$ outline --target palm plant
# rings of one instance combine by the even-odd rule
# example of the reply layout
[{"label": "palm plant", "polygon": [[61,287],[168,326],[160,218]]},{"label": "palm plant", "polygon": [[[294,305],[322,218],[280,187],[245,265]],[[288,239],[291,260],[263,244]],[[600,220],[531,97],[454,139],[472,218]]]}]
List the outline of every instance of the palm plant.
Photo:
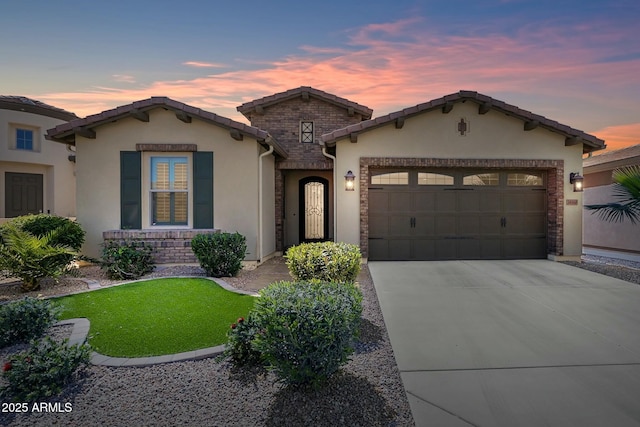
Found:
[{"label": "palm plant", "polygon": [[7,223],[0,230],[0,272],[9,277],[19,277],[22,281],[22,290],[26,292],[40,289],[40,279],[46,277],[57,278],[64,273],[69,263],[77,254],[74,250],[66,246],[52,243],[67,231],[67,226],[62,226],[42,236],[36,236],[22,229],[14,224]]},{"label": "palm plant", "polygon": [[585,205],[585,208],[592,211],[592,214],[597,213],[600,218],[606,221],[613,222],[621,222],[626,218],[630,220],[634,226],[640,219],[640,165],[633,165],[614,170],[613,175],[614,186],[613,193],[617,201],[604,204]]}]

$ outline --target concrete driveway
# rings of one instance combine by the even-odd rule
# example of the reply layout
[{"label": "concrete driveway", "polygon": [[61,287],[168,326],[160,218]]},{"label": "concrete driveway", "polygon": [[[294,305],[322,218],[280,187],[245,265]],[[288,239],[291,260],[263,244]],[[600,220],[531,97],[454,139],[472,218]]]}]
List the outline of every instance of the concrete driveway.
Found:
[{"label": "concrete driveway", "polygon": [[397,362],[417,426],[640,426],[640,286],[555,262],[543,260],[501,261],[370,262],[369,266]]}]

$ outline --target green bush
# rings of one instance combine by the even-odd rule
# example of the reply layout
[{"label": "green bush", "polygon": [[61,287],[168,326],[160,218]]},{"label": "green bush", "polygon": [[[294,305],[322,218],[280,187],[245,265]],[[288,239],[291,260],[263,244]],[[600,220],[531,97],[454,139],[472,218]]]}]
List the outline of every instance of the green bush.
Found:
[{"label": "green bush", "polygon": [[238,233],[216,233],[214,234],[200,234],[194,237],[191,242],[192,249],[201,266],[206,272],[208,276],[215,277],[220,277],[235,276],[242,267],[242,261],[246,254],[246,238],[242,235]]},{"label": "green bush", "polygon": [[22,291],[30,291],[37,290],[40,285],[39,280],[45,277],[56,279],[68,270],[70,262],[77,256],[77,252],[68,247],[56,242],[71,229],[72,225],[68,223],[48,232],[42,236],[37,236],[27,231],[22,229],[19,222],[9,222],[0,227],[0,234],[2,238],[0,245],[0,273],[5,276],[22,278]]},{"label": "green bush", "polygon": [[228,339],[224,352],[225,356],[230,357],[232,361],[236,366],[255,365],[261,363],[261,353],[256,350],[253,346],[253,342],[260,329],[258,324],[251,315],[246,319],[242,318],[238,318],[237,322],[232,324],[227,335]]},{"label": "green bush", "polygon": [[349,355],[353,353],[353,345],[358,335],[362,308],[362,295],[354,283],[332,283],[316,281],[306,282],[278,282],[270,285],[262,290],[251,314],[259,328],[259,332],[254,338],[253,345],[282,381],[289,384],[302,384],[316,386],[321,384],[347,362]]},{"label": "green bush", "polygon": [[49,337],[39,342],[32,341],[31,346],[28,350],[13,355],[3,366],[3,376],[9,384],[0,391],[0,396],[19,402],[30,401],[59,394],[65,384],[69,382],[78,368],[88,365],[90,358],[90,347],[86,344],[67,347],[67,339],[61,343],[57,343]]},{"label": "green bush", "polygon": [[[6,224],[13,224],[37,237],[42,237],[59,228],[64,228],[64,233],[58,234],[50,243],[51,245],[66,246],[76,251],[80,250],[85,240],[85,232],[80,225],[76,222],[67,218],[53,215],[43,214],[27,215],[18,217],[11,220]],[[7,225],[5,224],[0,229]]]},{"label": "green bush", "polygon": [[354,282],[360,270],[361,255],[358,246],[344,243],[323,242],[319,243],[305,243],[289,248],[285,256],[288,269],[295,280],[310,280],[315,279],[330,282]]},{"label": "green bush", "polygon": [[18,342],[27,342],[32,339],[39,338],[44,334],[46,330],[54,324],[57,320],[58,311],[49,300],[42,300],[30,297],[24,299],[5,304],[0,307],[0,349]]},{"label": "green bush", "polygon": [[102,251],[102,255],[101,268],[106,271],[107,276],[111,279],[122,280],[133,280],[138,278],[153,271],[155,266],[155,262],[152,255],[153,248],[147,245],[142,242],[130,241],[120,244],[119,242],[109,241],[104,243]]}]

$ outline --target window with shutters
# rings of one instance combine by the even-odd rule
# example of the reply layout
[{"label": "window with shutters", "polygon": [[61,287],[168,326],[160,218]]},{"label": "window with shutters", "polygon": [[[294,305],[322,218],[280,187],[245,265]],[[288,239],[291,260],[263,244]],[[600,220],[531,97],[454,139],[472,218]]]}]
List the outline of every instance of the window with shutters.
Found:
[{"label": "window with shutters", "polygon": [[167,157],[151,156],[151,179],[150,183],[151,207],[151,225],[188,225],[189,213],[189,167],[187,157]]}]

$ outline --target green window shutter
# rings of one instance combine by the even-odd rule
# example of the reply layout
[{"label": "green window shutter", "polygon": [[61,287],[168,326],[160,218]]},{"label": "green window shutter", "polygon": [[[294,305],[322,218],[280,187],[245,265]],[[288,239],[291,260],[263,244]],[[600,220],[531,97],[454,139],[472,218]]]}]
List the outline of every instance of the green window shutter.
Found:
[{"label": "green window shutter", "polygon": [[213,228],[213,152],[193,152],[193,177],[194,183],[193,190],[194,210],[193,208],[194,221],[194,229],[209,229]]},{"label": "green window shutter", "polygon": [[121,213],[121,229],[141,229],[141,215],[142,182],[141,169],[141,152],[130,152],[122,151],[120,154],[120,191]]}]

